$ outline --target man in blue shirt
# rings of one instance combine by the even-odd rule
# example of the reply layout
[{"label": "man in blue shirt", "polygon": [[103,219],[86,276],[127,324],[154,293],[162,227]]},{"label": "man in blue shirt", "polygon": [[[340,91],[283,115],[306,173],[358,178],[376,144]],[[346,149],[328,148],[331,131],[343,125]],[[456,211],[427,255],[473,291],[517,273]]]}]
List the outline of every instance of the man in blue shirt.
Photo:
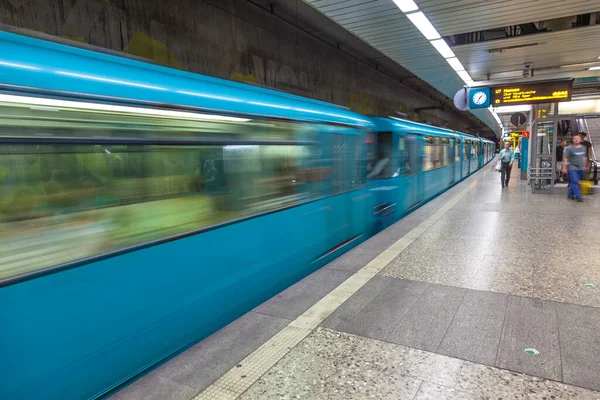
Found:
[{"label": "man in blue shirt", "polygon": [[579,202],[583,201],[580,189],[579,182],[584,176],[584,170],[587,171],[589,167],[588,164],[588,151],[586,146],[582,145],[582,137],[576,134],[573,138],[573,144],[564,149],[563,156],[562,171],[563,175],[568,174],[570,184],[569,188],[568,197],[571,199],[575,199]]},{"label": "man in blue shirt", "polygon": [[510,178],[513,163],[515,157],[514,153],[511,148],[511,143],[507,141],[504,144],[504,149],[500,150],[499,157],[501,164],[501,179],[502,187],[508,186]]}]

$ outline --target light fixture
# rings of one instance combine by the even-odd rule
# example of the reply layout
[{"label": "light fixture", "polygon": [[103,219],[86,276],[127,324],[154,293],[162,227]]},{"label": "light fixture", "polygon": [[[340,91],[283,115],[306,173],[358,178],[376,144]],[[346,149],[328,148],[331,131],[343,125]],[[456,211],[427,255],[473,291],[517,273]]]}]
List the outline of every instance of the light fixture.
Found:
[{"label": "light fixture", "polygon": [[394,0],[394,3],[399,7],[402,12],[407,13],[411,12],[419,10],[418,9],[418,7],[413,0]]},{"label": "light fixture", "polygon": [[600,70],[600,66],[596,66],[588,68],[588,70]]},{"label": "light fixture", "polygon": [[58,107],[109,112],[141,114],[156,117],[167,117],[208,121],[246,122],[250,121],[249,119],[234,117],[211,114],[206,114],[182,111],[168,110],[161,109],[124,106],[100,103],[93,103],[52,99],[35,97],[20,96],[0,94],[0,102],[21,104],[28,106]]},{"label": "light fixture", "polygon": [[459,71],[465,70],[465,69],[456,56],[452,58],[447,58],[446,60],[453,69],[458,72]]},{"label": "light fixture", "polygon": [[423,13],[423,12],[419,11],[406,15],[417,28],[425,37],[426,39],[431,40],[440,39],[441,37],[435,28]]},{"label": "light fixture", "polygon": [[459,71],[456,71],[459,76],[466,84],[470,86],[474,84],[474,82],[470,76],[467,71],[463,70]]},{"label": "light fixture", "polygon": [[438,39],[430,42],[436,49],[444,58],[451,58],[456,57],[455,55],[448,45],[444,39]]},{"label": "light fixture", "polygon": [[[540,43],[529,43],[529,44],[516,45],[512,46],[506,46],[508,47],[489,49],[488,52],[489,54],[500,53],[502,53],[509,50],[513,50],[518,49],[531,47],[540,45]],[[541,43],[542,44],[547,44],[545,43]]]}]

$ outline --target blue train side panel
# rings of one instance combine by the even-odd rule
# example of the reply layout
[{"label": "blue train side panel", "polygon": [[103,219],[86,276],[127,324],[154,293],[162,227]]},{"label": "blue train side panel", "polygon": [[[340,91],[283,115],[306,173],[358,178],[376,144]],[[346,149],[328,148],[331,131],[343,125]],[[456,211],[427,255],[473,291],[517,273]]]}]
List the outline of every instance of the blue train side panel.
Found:
[{"label": "blue train side panel", "polygon": [[372,125],[367,118],[338,106],[277,92],[176,70],[119,57],[44,41],[0,31],[0,83],[68,93],[83,93],[115,99],[126,99],[203,108],[208,111],[251,114],[302,120],[349,124],[368,128]]},{"label": "blue train side panel", "polygon": [[0,289],[2,355],[0,397],[8,399],[82,399],[95,397],[116,384],[154,364],[178,350],[205,337],[336,257],[345,249],[316,261],[325,248],[329,211],[366,195],[364,191],[359,190],[182,239],[31,280]]}]

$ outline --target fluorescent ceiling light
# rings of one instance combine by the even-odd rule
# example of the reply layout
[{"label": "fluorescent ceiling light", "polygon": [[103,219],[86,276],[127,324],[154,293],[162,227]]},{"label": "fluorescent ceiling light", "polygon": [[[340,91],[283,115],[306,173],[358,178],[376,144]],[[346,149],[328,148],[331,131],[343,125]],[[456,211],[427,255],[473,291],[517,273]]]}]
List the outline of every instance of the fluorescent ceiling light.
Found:
[{"label": "fluorescent ceiling light", "polygon": [[426,39],[431,40],[440,39],[441,37],[437,31],[427,18],[421,11],[409,14],[407,16],[420,32],[424,35]]},{"label": "fluorescent ceiling light", "polygon": [[455,55],[448,45],[445,41],[444,39],[438,39],[430,42],[436,49],[444,58],[451,58],[456,57]]},{"label": "fluorescent ceiling light", "polygon": [[407,13],[411,12],[419,10],[418,9],[418,7],[413,0],[394,0],[394,3],[399,7],[402,12]]},{"label": "fluorescent ceiling light", "polygon": [[465,70],[465,69],[458,59],[459,58],[454,57],[452,58],[450,58],[446,59],[446,60],[454,70],[458,72],[459,71]]},{"label": "fluorescent ceiling light", "polygon": [[249,119],[210,114],[205,114],[190,112],[125,106],[120,106],[108,104],[61,100],[44,98],[8,95],[0,94],[0,102],[15,103],[30,106],[60,107],[87,110],[141,114],[156,117],[169,117],[185,119],[191,119],[207,121],[249,122]]},{"label": "fluorescent ceiling light", "polygon": [[494,107],[495,112],[498,114],[506,114],[510,113],[511,114],[517,112],[530,112],[531,110],[531,106],[529,105],[515,105],[513,106],[506,106]]},{"label": "fluorescent ceiling light", "polygon": [[600,70],[600,66],[593,66],[595,67],[590,67],[589,70]]},{"label": "fluorescent ceiling light", "polygon": [[467,71],[463,70],[461,71],[456,71],[457,73],[464,82],[469,85],[472,85],[474,82],[470,76]]}]

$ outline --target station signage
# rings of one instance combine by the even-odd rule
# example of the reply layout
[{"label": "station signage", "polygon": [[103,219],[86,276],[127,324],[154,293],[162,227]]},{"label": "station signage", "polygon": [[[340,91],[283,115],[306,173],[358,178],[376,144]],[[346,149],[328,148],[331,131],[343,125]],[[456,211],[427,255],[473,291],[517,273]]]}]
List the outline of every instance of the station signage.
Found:
[{"label": "station signage", "polygon": [[485,108],[489,107],[491,103],[491,99],[490,88],[474,88],[470,89],[468,93],[469,109]]},{"label": "station signage", "polygon": [[573,80],[560,80],[562,81],[539,82],[517,84],[509,86],[499,86],[491,88],[493,106],[516,105],[562,102],[571,100],[572,92]]}]

